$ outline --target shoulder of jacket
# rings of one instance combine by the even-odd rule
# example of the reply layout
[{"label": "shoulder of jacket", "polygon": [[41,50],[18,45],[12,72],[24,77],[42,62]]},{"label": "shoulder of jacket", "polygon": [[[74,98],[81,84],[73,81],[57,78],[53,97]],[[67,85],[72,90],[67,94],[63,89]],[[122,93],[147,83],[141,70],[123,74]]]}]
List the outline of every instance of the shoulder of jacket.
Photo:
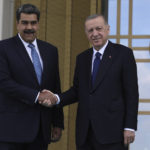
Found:
[{"label": "shoulder of jacket", "polygon": [[37,44],[42,44],[40,45],[52,47],[57,49],[57,47],[50,43],[49,42],[37,39]]},{"label": "shoulder of jacket", "polygon": [[88,48],[90,49],[87,49],[77,55],[77,57],[83,57],[87,55],[89,55],[89,54],[92,50],[92,48]]}]

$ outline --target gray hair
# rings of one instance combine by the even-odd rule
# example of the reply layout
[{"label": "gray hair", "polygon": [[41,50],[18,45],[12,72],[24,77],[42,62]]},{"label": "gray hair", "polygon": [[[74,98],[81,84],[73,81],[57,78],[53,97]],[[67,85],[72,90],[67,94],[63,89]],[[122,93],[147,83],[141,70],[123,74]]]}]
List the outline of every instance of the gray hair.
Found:
[{"label": "gray hair", "polygon": [[105,15],[99,14],[94,14],[89,16],[88,16],[85,21],[85,22],[89,20],[94,19],[98,17],[102,17],[104,20],[104,22],[107,26],[108,24],[108,23],[105,17],[103,16]]}]

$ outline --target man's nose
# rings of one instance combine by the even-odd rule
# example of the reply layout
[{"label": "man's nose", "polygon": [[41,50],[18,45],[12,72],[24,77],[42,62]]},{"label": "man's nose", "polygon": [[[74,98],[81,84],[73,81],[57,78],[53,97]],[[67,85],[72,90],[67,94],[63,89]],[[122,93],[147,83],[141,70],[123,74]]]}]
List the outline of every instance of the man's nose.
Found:
[{"label": "man's nose", "polygon": [[32,29],[32,27],[31,23],[28,23],[26,27],[28,29]]},{"label": "man's nose", "polygon": [[98,31],[97,30],[93,30],[93,35],[96,36],[98,35]]}]

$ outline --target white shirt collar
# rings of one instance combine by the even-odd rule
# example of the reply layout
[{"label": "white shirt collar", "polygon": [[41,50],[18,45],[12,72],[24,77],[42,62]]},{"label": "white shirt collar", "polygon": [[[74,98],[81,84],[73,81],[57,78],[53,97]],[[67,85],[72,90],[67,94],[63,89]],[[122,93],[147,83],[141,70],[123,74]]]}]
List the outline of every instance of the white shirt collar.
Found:
[{"label": "white shirt collar", "polygon": [[[24,46],[31,60],[32,60],[31,52],[31,48],[28,47],[29,43],[28,43],[22,39],[19,33],[18,34],[18,35]],[[31,43],[34,44],[35,48],[35,49],[37,52],[39,56],[39,58],[43,69],[43,62],[37,45],[37,40],[36,39]]]},{"label": "white shirt collar", "polygon": [[[18,35],[25,47],[28,47],[29,43],[23,40],[19,33],[18,34]],[[37,40],[35,39],[32,43],[35,47],[36,49],[37,47]]]},{"label": "white shirt collar", "polygon": [[107,41],[103,47],[97,51],[93,46],[93,55],[94,57],[97,52],[98,52],[103,56],[105,49],[106,48],[108,44],[108,39]]}]

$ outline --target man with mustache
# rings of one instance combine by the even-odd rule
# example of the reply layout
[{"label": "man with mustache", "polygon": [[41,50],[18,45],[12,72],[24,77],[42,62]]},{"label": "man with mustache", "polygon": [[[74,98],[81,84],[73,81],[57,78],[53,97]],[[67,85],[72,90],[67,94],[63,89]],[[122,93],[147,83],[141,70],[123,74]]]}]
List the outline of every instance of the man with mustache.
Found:
[{"label": "man with mustache", "polygon": [[58,66],[58,57],[57,48],[50,44],[46,42],[37,39],[37,32],[39,28],[39,24],[40,14],[39,10],[33,5],[29,4],[24,4],[16,11],[17,27],[18,32],[17,36],[1,41],[0,42],[0,150],[47,150],[48,144],[53,141],[57,141],[60,139],[62,130],[64,126],[63,123],[63,112],[62,108],[53,107],[49,109],[43,105],[40,105],[39,102],[49,97],[49,93],[44,93],[40,92],[44,89],[48,89],[56,93],[60,93],[60,84]]},{"label": "man with mustache", "polygon": [[[133,55],[133,51],[129,48],[119,44],[115,44],[109,41],[108,38],[110,28],[104,16],[96,14],[88,17],[85,22],[85,32],[89,41],[93,47],[86,50],[77,56],[76,63],[76,67],[74,77],[73,86],[67,91],[59,95],[60,99],[60,106],[63,106],[78,102],[78,106],[76,124],[76,140],[77,150],[122,150],[127,149],[127,146],[134,141],[135,135],[135,131],[137,127],[138,97],[139,99],[137,80],[137,74],[136,63]],[[48,99],[42,102],[50,106],[52,105],[54,96],[50,91],[49,93],[53,96],[50,100]],[[49,92],[45,90],[45,92]]]}]

